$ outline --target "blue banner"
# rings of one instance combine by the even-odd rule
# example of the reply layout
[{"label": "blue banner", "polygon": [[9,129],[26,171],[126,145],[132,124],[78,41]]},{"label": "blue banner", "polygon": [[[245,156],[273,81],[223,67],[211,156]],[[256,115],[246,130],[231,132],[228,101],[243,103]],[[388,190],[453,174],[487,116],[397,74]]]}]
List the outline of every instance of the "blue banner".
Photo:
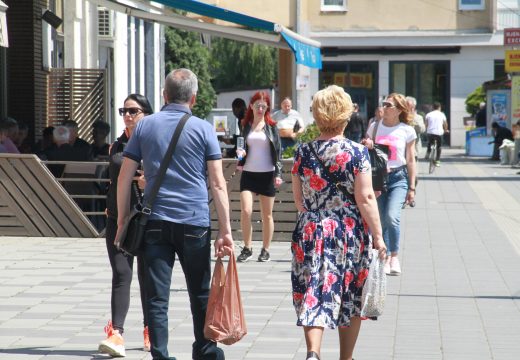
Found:
[{"label": "blue banner", "polygon": [[298,40],[283,32],[281,34],[292,50],[295,56],[296,62],[298,64],[304,65],[313,68],[321,69],[322,67],[320,48],[306,44],[305,44]]}]

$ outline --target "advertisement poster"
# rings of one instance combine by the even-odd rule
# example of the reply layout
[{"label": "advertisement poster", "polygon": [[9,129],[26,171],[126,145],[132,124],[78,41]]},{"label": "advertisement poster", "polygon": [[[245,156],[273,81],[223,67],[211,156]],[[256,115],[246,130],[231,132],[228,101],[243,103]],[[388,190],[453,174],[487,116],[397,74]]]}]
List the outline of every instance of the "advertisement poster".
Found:
[{"label": "advertisement poster", "polygon": [[512,102],[511,111],[511,122],[512,124],[516,124],[520,119],[520,76],[513,76],[511,80],[511,104]]},{"label": "advertisement poster", "polygon": [[500,126],[507,127],[508,119],[508,108],[507,95],[502,93],[491,94],[491,122],[497,122]]},{"label": "advertisement poster", "polygon": [[213,116],[213,122],[215,130],[218,136],[219,135],[224,135],[226,134],[227,124],[227,116]]}]

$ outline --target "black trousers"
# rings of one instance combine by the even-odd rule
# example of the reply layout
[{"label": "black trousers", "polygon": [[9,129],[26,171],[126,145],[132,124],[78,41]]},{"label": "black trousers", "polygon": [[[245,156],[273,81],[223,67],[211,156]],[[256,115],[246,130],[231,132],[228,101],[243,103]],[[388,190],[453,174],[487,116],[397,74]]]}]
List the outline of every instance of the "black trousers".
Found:
[{"label": "black trousers", "polygon": [[[113,327],[118,330],[122,334],[124,331],[124,323],[128,312],[130,301],[130,290],[133,274],[133,269],[134,257],[126,255],[117,249],[114,244],[114,240],[117,229],[117,223],[115,219],[107,218],[106,235],[106,245],[112,271],[111,313]],[[137,256],[138,277],[143,315],[143,322],[144,326],[148,326],[148,314],[146,304],[146,288],[144,260],[143,256]]]},{"label": "black trousers", "polygon": [[440,159],[441,153],[442,137],[440,135],[428,134],[427,137],[428,137],[427,156],[428,157],[431,152],[431,146],[435,141],[437,149],[436,160],[437,161],[441,160]]}]

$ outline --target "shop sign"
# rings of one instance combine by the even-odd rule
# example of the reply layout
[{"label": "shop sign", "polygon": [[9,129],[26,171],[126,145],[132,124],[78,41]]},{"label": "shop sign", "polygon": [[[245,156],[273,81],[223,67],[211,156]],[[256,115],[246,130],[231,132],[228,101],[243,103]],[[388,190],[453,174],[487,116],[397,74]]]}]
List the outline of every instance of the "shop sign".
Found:
[{"label": "shop sign", "polygon": [[520,72],[520,50],[506,50],[505,53],[505,72],[509,73]]},{"label": "shop sign", "polygon": [[520,28],[506,28],[508,29],[504,29],[504,45],[520,45]]}]

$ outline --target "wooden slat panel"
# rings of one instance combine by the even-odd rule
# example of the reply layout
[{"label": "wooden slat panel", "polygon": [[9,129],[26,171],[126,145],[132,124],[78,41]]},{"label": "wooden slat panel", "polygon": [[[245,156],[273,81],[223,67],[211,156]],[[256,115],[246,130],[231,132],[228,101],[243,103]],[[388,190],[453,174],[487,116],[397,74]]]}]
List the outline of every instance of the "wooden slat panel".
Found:
[{"label": "wooden slat panel", "polygon": [[[19,203],[31,221],[41,234],[50,234],[52,232],[46,221],[46,217],[52,217],[52,214],[46,213],[46,216],[42,216],[37,209],[41,208],[45,209],[45,206],[42,202],[35,194],[32,186],[26,182],[31,180],[32,176],[22,176],[19,171],[24,169],[26,165],[18,159],[7,159],[7,161],[0,161],[0,165],[5,172],[9,179],[17,189],[17,192],[12,192],[12,194],[16,194],[14,200]],[[21,205],[23,201],[26,205]]]},{"label": "wooden slat panel", "polygon": [[[27,230],[30,234],[36,234],[33,236],[44,236],[39,231],[34,225],[27,215],[24,210],[24,205],[28,207],[30,206],[28,202],[24,199],[18,199],[18,201],[13,198],[14,196],[18,195],[18,191],[12,180],[10,180],[7,174],[4,169],[4,166],[7,161],[0,158],[0,181],[3,187],[7,191],[0,193],[0,195],[4,201]],[[7,168],[11,165],[7,164]]]},{"label": "wooden slat panel", "polygon": [[[275,223],[273,241],[290,241],[292,236],[297,216],[297,212],[293,200],[291,178],[290,170],[292,166],[292,161],[283,161],[282,177],[284,182],[277,192],[273,209],[273,216]],[[223,159],[223,171],[227,184],[228,193],[230,200],[230,213],[231,225],[234,239],[239,241],[243,239],[240,228],[240,179],[241,173],[236,170],[236,160],[232,159]],[[255,199],[253,206],[252,222],[253,232],[252,236],[253,240],[262,240],[262,228],[259,202]],[[213,231],[218,231],[217,215],[213,205],[211,208],[211,226]]]},{"label": "wooden slat panel", "polygon": [[0,154],[0,179],[6,191],[0,193],[0,203],[8,205],[0,207],[2,214],[15,215],[19,223],[26,230],[21,230],[14,227],[1,227],[2,234],[24,234],[32,236],[55,236],[94,237],[98,235],[96,230],[69,196],[35,155],[13,154]]},{"label": "wooden slat panel", "polygon": [[[66,192],[62,186],[54,180],[52,173],[42,164],[36,156],[32,156],[39,166],[33,166],[29,168],[31,172],[36,179],[46,179],[42,185],[47,191],[48,196],[60,208],[64,215],[70,222],[71,226],[65,229],[69,232],[69,236],[95,237],[98,235],[97,231],[90,222],[84,215],[81,210]],[[66,224],[58,217],[62,225]],[[80,235],[72,235],[78,233]]]}]

